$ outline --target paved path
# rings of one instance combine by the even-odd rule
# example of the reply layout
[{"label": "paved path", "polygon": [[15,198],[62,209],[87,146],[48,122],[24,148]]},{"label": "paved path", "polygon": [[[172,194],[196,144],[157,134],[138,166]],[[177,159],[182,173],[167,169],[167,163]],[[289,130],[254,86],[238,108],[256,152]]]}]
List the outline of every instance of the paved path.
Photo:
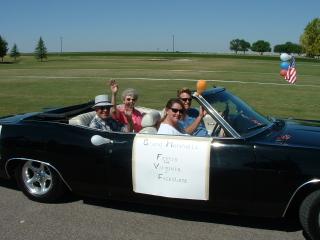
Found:
[{"label": "paved path", "polygon": [[216,215],[196,212],[130,204],[116,202],[98,201],[73,197],[66,198],[64,203],[56,204],[42,204],[28,200],[21,192],[17,190],[15,184],[8,181],[0,180],[0,239],[31,240],[89,240],[102,239],[123,240],[136,240],[140,239],[147,240],[159,239],[164,240],[186,240],[190,239],[203,240],[217,239],[230,240],[298,240],[305,239],[299,226],[285,221],[256,218],[239,217],[226,215]]}]

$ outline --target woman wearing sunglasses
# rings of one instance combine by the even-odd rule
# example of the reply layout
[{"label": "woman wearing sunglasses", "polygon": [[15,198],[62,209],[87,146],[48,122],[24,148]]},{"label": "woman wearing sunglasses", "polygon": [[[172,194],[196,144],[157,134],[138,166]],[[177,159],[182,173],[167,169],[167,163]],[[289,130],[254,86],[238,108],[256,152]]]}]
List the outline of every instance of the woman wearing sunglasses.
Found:
[{"label": "woman wearing sunglasses", "polygon": [[192,94],[189,88],[183,88],[177,91],[177,97],[183,102],[186,113],[184,117],[180,122],[179,120],[179,127],[183,129],[187,133],[191,135],[198,136],[208,136],[208,133],[204,124],[202,120],[205,115],[206,115],[206,111],[200,106],[200,112],[196,109],[195,108],[191,108],[192,98],[191,96]]},{"label": "woman wearing sunglasses", "polygon": [[122,93],[122,96],[123,104],[116,106],[116,95],[119,89],[118,85],[115,80],[111,80],[110,82],[110,86],[112,94],[112,102],[114,106],[113,115],[114,118],[120,122],[128,126],[130,119],[132,119],[134,132],[139,132],[142,128],[141,124],[142,118],[143,116],[141,112],[134,108],[138,98],[138,94],[136,90],[132,88],[125,89]]},{"label": "woman wearing sunglasses", "polygon": [[158,134],[179,135],[185,135],[184,130],[179,128],[178,122],[183,118],[185,111],[184,105],[183,104],[181,100],[177,98],[172,98],[167,102],[164,113],[164,117],[162,118],[160,126],[158,130]]}]

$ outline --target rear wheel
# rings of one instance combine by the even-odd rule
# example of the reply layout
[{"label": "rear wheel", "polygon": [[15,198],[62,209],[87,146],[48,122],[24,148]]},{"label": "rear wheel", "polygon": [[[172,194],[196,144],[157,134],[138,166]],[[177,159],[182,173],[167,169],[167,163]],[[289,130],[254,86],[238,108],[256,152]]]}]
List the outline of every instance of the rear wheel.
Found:
[{"label": "rear wheel", "polygon": [[306,197],[303,201],[300,207],[299,212],[299,216],[300,222],[303,228],[303,229],[311,239],[315,240],[316,239],[320,239],[320,190],[317,190]]},{"label": "rear wheel", "polygon": [[27,197],[35,201],[42,202],[55,202],[66,192],[66,188],[64,184],[59,176],[54,169],[43,163],[34,161],[26,161],[21,163],[20,163],[16,169],[16,177],[18,184],[20,188]]}]

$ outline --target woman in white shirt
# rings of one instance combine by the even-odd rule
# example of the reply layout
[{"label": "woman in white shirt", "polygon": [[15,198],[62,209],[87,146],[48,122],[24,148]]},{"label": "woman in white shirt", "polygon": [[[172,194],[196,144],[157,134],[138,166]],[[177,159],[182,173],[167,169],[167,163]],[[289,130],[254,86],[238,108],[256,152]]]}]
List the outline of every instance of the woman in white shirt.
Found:
[{"label": "woman in white shirt", "polygon": [[178,123],[183,117],[185,113],[185,110],[183,102],[178,98],[171,98],[167,103],[165,109],[165,114],[163,118],[162,119],[160,126],[158,130],[158,134],[177,135],[185,135],[184,130],[179,128]]}]

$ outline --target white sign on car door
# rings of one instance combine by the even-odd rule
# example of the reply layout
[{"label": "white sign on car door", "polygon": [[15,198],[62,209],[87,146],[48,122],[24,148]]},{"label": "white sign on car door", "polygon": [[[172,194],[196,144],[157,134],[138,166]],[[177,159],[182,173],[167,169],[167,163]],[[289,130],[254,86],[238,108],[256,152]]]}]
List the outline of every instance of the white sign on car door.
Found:
[{"label": "white sign on car door", "polygon": [[185,136],[157,135],[153,135],[137,134],[134,140],[132,158],[132,168],[133,192],[173,198],[204,200],[209,200],[209,178],[211,138],[204,138]]}]

